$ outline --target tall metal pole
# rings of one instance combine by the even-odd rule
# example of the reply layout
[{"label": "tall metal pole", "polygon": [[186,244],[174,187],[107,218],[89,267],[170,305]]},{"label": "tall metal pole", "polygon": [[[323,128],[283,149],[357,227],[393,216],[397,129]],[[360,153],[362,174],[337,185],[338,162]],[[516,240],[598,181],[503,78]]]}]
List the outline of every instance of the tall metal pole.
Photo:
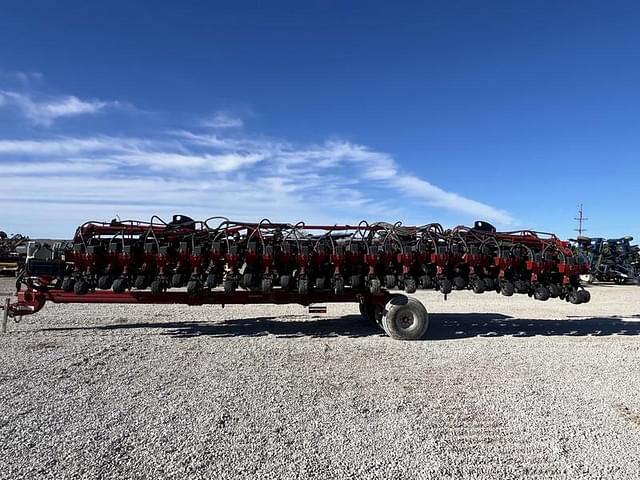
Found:
[{"label": "tall metal pole", "polygon": [[577,231],[579,236],[582,236],[583,232],[587,231],[587,229],[583,227],[583,223],[589,218],[584,217],[583,210],[583,206],[584,205],[580,204],[578,215],[579,216],[573,219],[578,221],[578,228],[573,230]]}]

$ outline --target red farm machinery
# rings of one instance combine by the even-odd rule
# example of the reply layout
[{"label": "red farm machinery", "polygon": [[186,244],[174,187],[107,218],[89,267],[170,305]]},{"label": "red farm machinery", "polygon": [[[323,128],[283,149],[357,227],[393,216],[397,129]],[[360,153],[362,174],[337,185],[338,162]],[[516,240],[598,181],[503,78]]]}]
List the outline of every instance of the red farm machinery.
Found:
[{"label": "red farm machinery", "polygon": [[473,228],[459,226],[449,230],[436,223],[418,226],[360,221],[358,225],[317,225],[274,223],[266,219],[257,223],[237,222],[219,216],[199,221],[177,214],[169,223],[155,216],[148,222],[135,221],[87,222],[78,228],[72,242],[55,246],[31,244],[26,263],[17,280],[17,299],[6,306],[5,316],[16,317],[36,313],[48,302],[63,303],[221,304],[294,303],[305,305],[335,302],[358,302],[362,315],[379,326],[392,337],[409,340],[423,337],[429,324],[426,309],[415,297],[407,296],[419,289],[434,289],[447,296],[453,291],[468,289],[479,294],[492,291],[509,297],[515,294],[525,294],[537,300],[557,298],[576,304],[589,302],[590,294],[580,285],[579,276],[589,271],[589,264],[571,251],[569,244],[550,234],[529,231],[499,232],[487,222],[476,222]]}]

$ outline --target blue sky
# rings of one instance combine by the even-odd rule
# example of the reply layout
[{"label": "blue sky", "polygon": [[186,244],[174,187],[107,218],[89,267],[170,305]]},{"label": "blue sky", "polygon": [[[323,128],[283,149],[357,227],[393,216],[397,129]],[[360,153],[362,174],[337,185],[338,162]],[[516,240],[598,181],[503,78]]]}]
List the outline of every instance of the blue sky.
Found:
[{"label": "blue sky", "polygon": [[572,237],[577,206],[584,202],[590,235],[640,235],[637,195],[640,169],[640,5],[636,2],[328,2],[43,2],[2,1],[0,25],[0,229],[37,236],[70,236],[76,225],[88,219],[149,218],[151,214],[226,215],[241,219],[271,218],[282,221],[358,222],[362,218],[416,223],[441,222],[450,226],[484,218],[504,228],[536,228]]}]

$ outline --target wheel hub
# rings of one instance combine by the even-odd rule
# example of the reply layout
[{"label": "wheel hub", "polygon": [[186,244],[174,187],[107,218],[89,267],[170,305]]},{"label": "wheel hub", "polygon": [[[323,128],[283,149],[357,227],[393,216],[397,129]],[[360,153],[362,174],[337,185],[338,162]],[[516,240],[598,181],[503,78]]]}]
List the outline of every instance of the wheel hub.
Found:
[{"label": "wheel hub", "polygon": [[413,325],[414,321],[413,315],[411,313],[407,312],[408,313],[401,314],[398,319],[398,324],[401,328],[406,329],[410,328]]}]

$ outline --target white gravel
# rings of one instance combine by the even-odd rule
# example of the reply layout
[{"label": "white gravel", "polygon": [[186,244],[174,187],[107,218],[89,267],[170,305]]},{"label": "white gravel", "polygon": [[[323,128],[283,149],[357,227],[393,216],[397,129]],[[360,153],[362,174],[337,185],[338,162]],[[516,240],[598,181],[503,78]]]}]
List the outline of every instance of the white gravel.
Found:
[{"label": "white gravel", "polygon": [[[329,305],[328,315],[311,316],[300,306],[227,307],[47,305],[41,313],[9,325],[10,333],[0,338],[0,479],[234,478],[470,478],[621,478],[640,479],[640,287],[593,286],[591,304],[575,306],[559,301],[537,302],[528,298],[454,292],[447,303],[434,292],[416,294],[432,313],[429,340],[414,342],[393,341],[359,319],[356,305]],[[11,279],[0,279],[0,297],[10,291]]]}]

